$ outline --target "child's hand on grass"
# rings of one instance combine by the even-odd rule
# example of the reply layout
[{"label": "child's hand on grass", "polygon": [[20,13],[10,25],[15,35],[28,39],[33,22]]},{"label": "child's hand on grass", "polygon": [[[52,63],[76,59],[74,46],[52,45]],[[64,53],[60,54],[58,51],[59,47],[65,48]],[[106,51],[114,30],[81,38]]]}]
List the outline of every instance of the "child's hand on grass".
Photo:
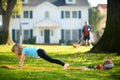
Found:
[{"label": "child's hand on grass", "polygon": [[22,69],[22,66],[18,66],[18,69]]}]

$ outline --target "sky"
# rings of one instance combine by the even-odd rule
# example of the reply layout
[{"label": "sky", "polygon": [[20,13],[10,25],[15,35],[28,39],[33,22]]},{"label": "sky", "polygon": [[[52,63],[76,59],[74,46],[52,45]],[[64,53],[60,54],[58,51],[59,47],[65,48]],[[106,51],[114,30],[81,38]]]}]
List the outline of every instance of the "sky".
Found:
[{"label": "sky", "polygon": [[94,7],[98,5],[99,4],[107,4],[107,0],[88,0],[92,7]]}]

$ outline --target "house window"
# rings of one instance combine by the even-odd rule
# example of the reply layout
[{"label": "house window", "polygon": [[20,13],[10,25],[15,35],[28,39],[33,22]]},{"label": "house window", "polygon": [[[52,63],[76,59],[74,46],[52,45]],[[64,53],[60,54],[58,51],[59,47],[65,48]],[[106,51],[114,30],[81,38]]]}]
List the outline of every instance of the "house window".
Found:
[{"label": "house window", "polygon": [[33,16],[33,11],[24,11],[23,14],[24,16],[22,17],[27,18],[31,18],[32,20]]},{"label": "house window", "polygon": [[70,37],[70,30],[65,30],[65,39],[66,41],[70,41],[71,40]]},{"label": "house window", "polygon": [[82,31],[83,30],[79,29],[79,40],[82,36]]},{"label": "house window", "polygon": [[75,0],[65,0],[66,2],[66,4],[73,4],[77,1]]},{"label": "house window", "polygon": [[72,14],[72,18],[77,18],[77,11],[73,11]]},{"label": "house window", "polygon": [[70,11],[65,11],[65,18],[70,18]]},{"label": "house window", "polygon": [[24,11],[24,18],[28,18],[29,14],[28,11]]},{"label": "house window", "polygon": [[72,30],[72,40],[73,42],[77,41],[79,37],[78,32],[78,30]]},{"label": "house window", "polygon": [[29,38],[29,30],[24,30],[24,40],[28,40]]},{"label": "house window", "polygon": [[71,11],[61,11],[61,19],[66,18],[70,18],[72,15],[72,18],[77,18],[81,19],[81,11],[72,11],[72,13],[69,12]]},{"label": "house window", "polygon": [[70,30],[69,29],[67,30],[62,29],[61,32],[62,32],[61,37],[64,41],[65,39],[66,44],[70,44],[68,43],[74,42],[80,39],[78,38],[81,38],[81,31],[80,33],[78,29]]},{"label": "house window", "polygon": [[47,10],[45,13],[45,18],[49,18],[49,12]]}]

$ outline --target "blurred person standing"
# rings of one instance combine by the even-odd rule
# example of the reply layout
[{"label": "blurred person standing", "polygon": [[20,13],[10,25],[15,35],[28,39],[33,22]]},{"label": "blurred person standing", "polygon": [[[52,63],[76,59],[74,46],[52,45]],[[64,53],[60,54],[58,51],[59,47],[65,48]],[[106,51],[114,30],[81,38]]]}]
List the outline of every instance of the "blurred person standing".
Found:
[{"label": "blurred person standing", "polygon": [[90,24],[88,24],[87,20],[84,25],[82,30],[83,34],[83,39],[85,42],[85,43],[86,48],[88,46],[92,47],[90,39],[90,33],[92,30],[92,28]]}]

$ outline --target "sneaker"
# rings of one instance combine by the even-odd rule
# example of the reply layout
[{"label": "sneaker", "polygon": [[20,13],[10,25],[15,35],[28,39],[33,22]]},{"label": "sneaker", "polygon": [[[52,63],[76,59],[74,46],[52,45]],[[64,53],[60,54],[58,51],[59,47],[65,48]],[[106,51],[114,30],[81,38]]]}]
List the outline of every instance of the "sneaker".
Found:
[{"label": "sneaker", "polygon": [[64,66],[64,70],[67,70],[69,66],[69,64],[65,64]]}]

